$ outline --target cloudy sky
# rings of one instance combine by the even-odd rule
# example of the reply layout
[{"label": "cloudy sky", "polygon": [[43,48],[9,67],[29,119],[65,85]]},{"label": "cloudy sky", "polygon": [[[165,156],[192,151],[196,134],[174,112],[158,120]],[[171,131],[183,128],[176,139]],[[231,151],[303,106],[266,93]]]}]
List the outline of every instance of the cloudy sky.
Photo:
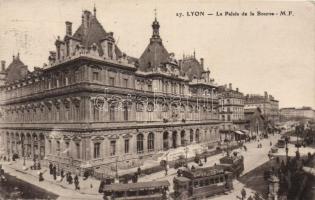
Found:
[{"label": "cloudy sky", "polygon": [[[179,0],[165,1],[135,0],[131,1],[111,0],[27,0],[0,0],[0,59],[11,63],[13,54],[19,52],[22,60],[32,70],[34,66],[42,66],[47,60],[48,52],[54,49],[54,42],[59,34],[62,38],[65,33],[65,21],[73,22],[73,32],[80,25],[82,10],[87,9],[92,11],[94,3],[97,8],[97,17],[102,24],[106,31],[112,31],[120,49],[130,55],[136,57],[140,56],[148,43],[152,33],[151,25],[154,18],[154,9],[157,8],[157,16],[161,26],[160,33],[164,44],[170,53],[174,51],[176,58],[180,59],[183,54],[192,54],[195,49],[197,59],[204,57],[205,65],[210,69],[212,77],[220,84],[232,83],[234,88],[238,87],[242,92],[260,94],[266,91],[280,100],[280,107],[295,106],[315,106],[315,4],[307,1],[223,1],[188,1]],[[280,13],[280,11],[292,11],[293,16],[215,16],[216,12],[227,12],[248,12]],[[204,12],[206,16],[187,16],[187,12],[194,11]],[[185,17],[178,17],[175,13],[183,13]],[[215,15],[206,15],[210,13]]]}]

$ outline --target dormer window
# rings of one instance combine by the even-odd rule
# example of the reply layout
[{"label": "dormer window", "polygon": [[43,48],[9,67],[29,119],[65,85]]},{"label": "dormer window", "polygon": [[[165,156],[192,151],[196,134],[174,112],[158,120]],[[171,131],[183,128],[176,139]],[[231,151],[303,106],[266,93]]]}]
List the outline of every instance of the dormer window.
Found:
[{"label": "dormer window", "polygon": [[108,57],[111,59],[113,59],[113,44],[112,43],[108,43]]}]

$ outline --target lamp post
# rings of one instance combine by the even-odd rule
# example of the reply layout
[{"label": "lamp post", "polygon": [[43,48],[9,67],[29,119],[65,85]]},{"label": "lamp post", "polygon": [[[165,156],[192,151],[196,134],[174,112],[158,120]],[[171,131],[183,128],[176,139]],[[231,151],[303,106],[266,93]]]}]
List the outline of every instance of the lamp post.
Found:
[{"label": "lamp post", "polygon": [[285,143],[286,149],[285,147],[286,155],[286,161],[288,161],[288,150],[289,152],[288,145],[288,137],[285,137]]},{"label": "lamp post", "polygon": [[118,181],[118,155],[116,158],[116,172],[115,176]]},{"label": "lamp post", "polygon": [[297,150],[297,152],[299,152],[299,148],[302,146],[299,144],[299,137],[298,136],[301,132],[302,134],[303,129],[302,131],[302,126],[300,125],[298,126],[296,126],[295,131],[297,138],[297,142],[295,146],[296,146]]},{"label": "lamp post", "polygon": [[188,143],[187,145],[188,141],[187,139],[184,140],[185,144],[185,153],[186,159],[185,157],[186,161],[185,159],[186,165],[187,167],[188,165],[188,155],[187,157],[188,151]]}]

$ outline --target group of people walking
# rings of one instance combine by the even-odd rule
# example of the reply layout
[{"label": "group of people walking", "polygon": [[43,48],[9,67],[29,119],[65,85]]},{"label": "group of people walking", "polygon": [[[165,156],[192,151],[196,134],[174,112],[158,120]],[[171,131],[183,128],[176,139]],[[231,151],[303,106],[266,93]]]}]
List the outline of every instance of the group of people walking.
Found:
[{"label": "group of people walking", "polygon": [[[79,179],[77,175],[74,176],[74,179],[73,177],[71,173],[72,172],[67,172],[66,175],[63,169],[61,169],[60,172],[60,181],[61,183],[66,176],[66,182],[69,184],[73,184],[73,182],[75,186],[75,190],[80,190],[79,181]],[[54,165],[51,163],[49,163],[49,167],[50,175],[52,175],[55,181],[56,179],[57,181],[57,170],[56,165]]]}]

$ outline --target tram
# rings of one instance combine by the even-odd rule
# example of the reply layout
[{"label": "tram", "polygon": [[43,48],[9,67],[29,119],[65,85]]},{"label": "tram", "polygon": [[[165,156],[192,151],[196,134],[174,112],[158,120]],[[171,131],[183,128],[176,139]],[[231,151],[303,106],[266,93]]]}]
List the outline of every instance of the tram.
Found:
[{"label": "tram", "polygon": [[104,200],[114,200],[112,199],[119,200],[167,200],[168,196],[167,192],[169,188],[170,184],[168,181],[151,181],[149,182],[141,182],[129,184],[118,184],[104,185],[103,189],[104,195]]},{"label": "tram", "polygon": [[244,170],[244,160],[243,156],[239,155],[228,155],[230,156],[226,156],[220,159],[220,163],[219,166],[220,166],[226,171],[232,172],[233,176],[233,178],[238,178],[240,175]]},{"label": "tram", "polygon": [[232,190],[233,189],[232,178],[232,173],[224,170],[221,166],[215,165],[215,166],[204,168],[197,168],[192,170],[188,169],[183,169],[181,176],[174,177],[173,183],[174,181],[174,194],[175,200],[196,199],[203,199],[210,196]]}]

